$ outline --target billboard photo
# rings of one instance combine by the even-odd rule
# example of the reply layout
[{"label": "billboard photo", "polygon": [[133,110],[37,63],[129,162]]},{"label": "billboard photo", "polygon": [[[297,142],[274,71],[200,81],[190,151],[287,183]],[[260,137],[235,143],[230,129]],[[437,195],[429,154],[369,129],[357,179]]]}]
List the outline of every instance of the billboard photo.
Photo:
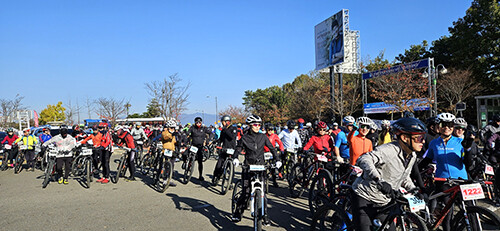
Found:
[{"label": "billboard photo", "polygon": [[344,21],[343,23],[344,10],[339,11],[339,12],[315,26],[315,44],[316,66],[316,70],[320,70],[331,66],[337,64],[344,63]]}]

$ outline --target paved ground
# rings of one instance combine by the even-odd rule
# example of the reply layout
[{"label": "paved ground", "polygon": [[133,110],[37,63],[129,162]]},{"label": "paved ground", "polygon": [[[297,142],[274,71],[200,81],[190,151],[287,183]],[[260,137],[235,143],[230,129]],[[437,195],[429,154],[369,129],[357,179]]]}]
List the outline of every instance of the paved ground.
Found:
[{"label": "paved ground", "polygon": [[[169,187],[165,193],[159,193],[149,186],[152,181],[149,177],[138,174],[138,182],[127,182],[122,179],[116,184],[111,183],[104,185],[93,182],[91,188],[87,189],[75,179],[70,179],[69,185],[59,185],[55,182],[51,182],[45,190],[41,188],[43,177],[41,171],[29,172],[24,171],[15,176],[12,169],[0,173],[0,222],[0,230],[156,230],[160,229],[205,230],[250,230],[252,226],[249,211],[245,212],[243,221],[235,224],[229,220],[231,192],[223,196],[219,194],[220,186],[216,188],[210,186],[209,182],[216,160],[208,160],[205,164],[205,182],[200,185],[199,181],[193,178],[186,186],[177,181],[177,187]],[[270,188],[269,199],[269,211],[272,224],[267,230],[307,230],[310,220],[307,202],[305,198],[294,199],[287,197],[288,191],[282,181],[281,188]],[[119,155],[114,154],[111,159],[116,161]],[[180,163],[176,163],[175,169],[180,171]],[[116,169],[116,163],[112,163],[111,170]],[[197,169],[192,176],[198,176]]]}]

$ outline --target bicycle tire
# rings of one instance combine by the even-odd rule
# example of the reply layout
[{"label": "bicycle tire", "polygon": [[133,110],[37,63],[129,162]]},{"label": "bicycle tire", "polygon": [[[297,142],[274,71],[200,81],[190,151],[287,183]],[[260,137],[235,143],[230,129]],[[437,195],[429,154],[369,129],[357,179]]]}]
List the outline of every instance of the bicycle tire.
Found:
[{"label": "bicycle tire", "polygon": [[[402,215],[403,219],[403,221],[401,221],[401,216],[398,216],[397,219],[396,227],[396,231],[428,231],[428,229],[425,223],[421,217],[414,213],[410,212],[407,212]],[[390,219],[393,220],[395,219]]]},{"label": "bicycle tire", "polygon": [[316,209],[318,211],[313,215],[310,231],[317,230],[336,230],[349,231],[353,231],[354,229],[352,222],[346,212],[336,205],[332,203],[328,203]]},{"label": "bicycle tire", "polygon": [[118,183],[119,179],[121,175],[122,170],[124,166],[124,159],[123,155],[120,159],[117,169],[116,174],[114,177],[111,177],[111,181],[115,184]]},{"label": "bicycle tire", "polygon": [[191,156],[186,164],[186,165],[183,178],[183,183],[186,184],[189,182],[192,176],[194,168],[194,161],[192,157]]},{"label": "bicycle tire", "polygon": [[90,183],[92,180],[92,163],[90,159],[88,157],[85,162],[85,173],[86,183],[88,187],[89,189],[90,187]]},{"label": "bicycle tire", "polygon": [[234,186],[231,202],[231,210],[232,214],[235,214],[237,206],[237,203],[242,193],[242,185],[241,180],[237,180]]},{"label": "bicycle tire", "polygon": [[19,153],[16,158],[15,164],[14,171],[15,174],[19,174],[22,170],[22,166],[24,161],[24,157],[23,154]]},{"label": "bicycle tire", "polygon": [[48,166],[45,171],[44,181],[42,183],[42,188],[46,188],[49,183],[52,173],[53,166],[53,162],[51,161],[49,161]]},{"label": "bicycle tire", "polygon": [[3,171],[7,170],[8,167],[7,166],[8,161],[9,151],[4,150],[4,152],[2,156],[2,164],[0,168],[1,168],[1,171]]},{"label": "bicycle tire", "polygon": [[303,194],[304,188],[303,184],[305,175],[301,165],[296,165],[289,174],[288,177],[289,189],[291,197],[299,197]]},{"label": "bicycle tire", "polygon": [[[500,230],[500,217],[490,210],[486,208],[479,206],[466,206],[468,222],[471,224],[471,230]],[[454,231],[467,230],[467,221],[464,215],[464,210],[458,212],[457,216],[454,217],[451,223]],[[480,216],[478,221],[477,216]]]},{"label": "bicycle tire", "polygon": [[203,150],[202,153],[202,162],[204,162],[208,160],[210,156],[209,156],[210,154],[208,150],[206,151]]},{"label": "bicycle tire", "polygon": [[77,176],[77,171],[80,169],[77,167],[78,165],[79,160],[80,162],[81,156],[77,156],[73,161],[71,167],[71,175],[73,176]]},{"label": "bicycle tire", "polygon": [[167,159],[165,159],[163,166],[160,173],[160,178],[158,182],[160,191],[162,193],[164,193],[168,188],[169,187],[172,176],[172,163]]},{"label": "bicycle tire", "polygon": [[254,193],[254,212],[253,216],[254,226],[254,230],[260,231],[262,230],[263,216],[265,214],[261,214],[262,210],[262,204],[261,199],[262,201],[261,195],[262,193],[260,189],[256,189]]},{"label": "bicycle tire", "polygon": [[232,180],[234,172],[234,167],[232,163],[230,161],[226,160],[224,164],[224,170],[221,187],[221,195],[225,195],[229,189],[232,182]]},{"label": "bicycle tire", "polygon": [[335,192],[332,177],[330,173],[324,170],[321,170],[318,175],[314,177],[310,186],[308,196],[308,200],[310,212],[314,214],[318,208],[327,203],[330,202],[333,197]]},{"label": "bicycle tire", "polygon": [[149,167],[150,169],[151,155],[146,153],[140,162],[139,166],[139,170],[143,175],[147,175],[148,174],[148,170],[147,172],[146,167]]}]

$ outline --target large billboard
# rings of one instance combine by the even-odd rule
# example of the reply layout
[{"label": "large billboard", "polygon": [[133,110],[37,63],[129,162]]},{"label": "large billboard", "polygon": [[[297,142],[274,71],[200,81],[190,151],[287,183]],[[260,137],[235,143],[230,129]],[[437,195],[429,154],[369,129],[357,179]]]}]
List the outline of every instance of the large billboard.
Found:
[{"label": "large billboard", "polygon": [[315,26],[315,44],[316,66],[316,70],[320,70],[334,65],[339,64],[344,62],[344,10],[339,11],[339,12]]}]

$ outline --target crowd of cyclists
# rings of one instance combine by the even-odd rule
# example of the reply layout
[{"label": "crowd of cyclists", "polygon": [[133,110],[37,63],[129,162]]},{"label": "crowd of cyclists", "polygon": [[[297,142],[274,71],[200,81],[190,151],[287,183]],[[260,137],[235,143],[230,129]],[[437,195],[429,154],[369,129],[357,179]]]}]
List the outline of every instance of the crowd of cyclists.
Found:
[{"label": "crowd of cyclists", "polygon": [[[113,127],[107,123],[100,123],[93,127],[61,126],[58,135],[52,137],[48,127],[36,138],[27,128],[18,137],[12,128],[7,129],[7,135],[1,142],[4,154],[1,168],[4,172],[18,164],[22,170],[24,162],[16,163],[21,152],[29,172],[43,165],[48,147],[56,147],[61,154],[57,156],[56,172],[58,184],[68,184],[72,163],[80,147],[85,146],[92,148],[92,173],[98,183],[107,184],[111,180],[110,159],[117,147],[125,149],[129,174],[126,181],[135,181],[145,155],[156,147],[174,152],[174,157],[165,161],[171,161],[172,169],[176,161],[182,162],[181,169],[185,169],[190,150],[195,152],[200,182],[204,182],[203,166],[207,149],[217,153],[217,160],[211,181],[215,187],[223,176],[223,166],[227,158],[231,158],[234,167],[242,165],[240,194],[233,193],[231,221],[241,221],[242,215],[254,193],[253,189],[258,172],[250,166],[265,165],[269,173],[265,178],[271,181],[274,187],[279,187],[277,180],[286,180],[292,192],[296,184],[306,184],[308,160],[316,163],[312,174],[318,174],[323,167],[332,176],[330,188],[338,189],[340,184],[349,185],[352,192],[350,199],[353,230],[370,230],[374,219],[384,220],[388,214],[382,210],[396,195],[401,187],[412,193],[418,191],[425,198],[432,192],[443,192],[450,189],[449,183],[436,181],[430,184],[424,173],[430,166],[435,170],[430,173],[436,178],[468,180],[478,180],[482,174],[472,174],[486,164],[493,167],[495,177],[500,173],[497,167],[500,156],[500,115],[495,115],[490,124],[481,130],[450,113],[442,113],[423,122],[410,113],[395,121],[376,121],[364,116],[356,119],[351,116],[344,117],[340,126],[336,123],[328,124],[319,120],[307,122],[302,119],[287,121],[284,127],[265,122],[257,115],[250,115],[243,124],[233,124],[229,115],[221,116],[221,126],[205,127],[201,117],[195,118],[194,123],[183,126],[173,119],[164,124],[146,125],[139,123],[128,125],[120,124]],[[154,184],[158,184],[163,158],[155,158],[153,178]],[[500,180],[494,180],[492,201],[500,206],[499,198]],[[451,220],[454,213],[448,213],[442,224],[442,230],[452,230]],[[267,215],[267,197],[261,219],[264,225],[271,224]],[[339,176],[350,175],[354,169],[362,170],[358,177],[346,179]],[[239,155],[244,155],[244,161],[240,163]],[[176,186],[175,181],[170,181],[169,186]],[[163,155],[161,151],[151,155]]]}]

